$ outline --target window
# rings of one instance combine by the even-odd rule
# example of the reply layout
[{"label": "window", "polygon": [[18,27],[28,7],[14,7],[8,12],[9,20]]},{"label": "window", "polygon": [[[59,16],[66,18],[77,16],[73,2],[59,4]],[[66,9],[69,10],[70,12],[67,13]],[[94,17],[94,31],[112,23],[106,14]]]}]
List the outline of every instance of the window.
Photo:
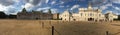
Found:
[{"label": "window", "polygon": [[85,15],[86,17],[86,12]]},{"label": "window", "polygon": [[66,18],[66,15],[65,16]]},{"label": "window", "polygon": [[76,19],[74,19],[72,20],[76,21]]},{"label": "window", "polygon": [[90,16],[92,16],[92,13],[90,13]]},{"label": "window", "polygon": [[81,13],[81,17],[83,14],[84,13]]},{"label": "window", "polygon": [[98,15],[101,16],[101,14]]}]

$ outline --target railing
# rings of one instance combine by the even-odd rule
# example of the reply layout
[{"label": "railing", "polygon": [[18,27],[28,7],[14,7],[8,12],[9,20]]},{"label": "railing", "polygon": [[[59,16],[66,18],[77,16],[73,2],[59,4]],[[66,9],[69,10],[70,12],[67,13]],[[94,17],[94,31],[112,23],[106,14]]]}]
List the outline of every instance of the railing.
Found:
[{"label": "railing", "polygon": [[[55,28],[51,23],[51,21],[48,23],[50,23],[49,26],[50,24],[51,34],[52,35],[56,34],[55,33],[55,32],[59,35],[61,35]],[[43,21],[41,24],[42,28],[45,28],[45,25]]]},{"label": "railing", "polygon": [[120,32],[119,32],[112,34],[108,31],[106,31],[106,35],[116,35],[120,34]]},{"label": "railing", "polygon": [[[55,35],[56,34],[61,35],[59,31],[58,32],[52,24],[50,20],[49,23],[50,27],[49,28],[51,29],[48,29],[52,31],[50,31],[51,33],[51,35]],[[116,35],[120,34],[120,32],[115,33],[113,34],[109,31],[107,31],[106,30],[105,35]],[[43,21],[41,25],[42,25],[42,28],[46,27],[43,25],[45,25]],[[91,23],[94,24],[96,23]],[[58,21],[58,23],[59,23],[59,22]],[[74,23],[74,22],[73,21],[73,23]]]},{"label": "railing", "polygon": [[[55,29],[54,26],[52,26],[52,35],[54,35],[55,32],[57,32],[58,33],[58,35],[62,35]],[[55,32],[54,32],[55,31]]]}]

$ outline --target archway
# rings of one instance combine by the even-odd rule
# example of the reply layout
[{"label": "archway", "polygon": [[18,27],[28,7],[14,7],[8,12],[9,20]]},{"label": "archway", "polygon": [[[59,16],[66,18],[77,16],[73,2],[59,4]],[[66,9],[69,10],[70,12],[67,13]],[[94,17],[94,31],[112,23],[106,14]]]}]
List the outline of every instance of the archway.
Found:
[{"label": "archway", "polygon": [[88,21],[94,21],[94,18],[88,18]]},{"label": "archway", "polygon": [[36,18],[37,21],[39,18]]},{"label": "archway", "polygon": [[72,20],[76,21],[76,19],[74,19]]}]

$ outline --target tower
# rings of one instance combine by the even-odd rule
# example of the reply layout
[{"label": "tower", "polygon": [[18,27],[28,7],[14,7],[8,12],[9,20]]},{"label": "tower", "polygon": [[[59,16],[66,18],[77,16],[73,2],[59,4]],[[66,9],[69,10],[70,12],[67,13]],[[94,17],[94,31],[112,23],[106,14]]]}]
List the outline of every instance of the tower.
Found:
[{"label": "tower", "polygon": [[92,10],[92,6],[90,2],[88,5],[88,10]]}]

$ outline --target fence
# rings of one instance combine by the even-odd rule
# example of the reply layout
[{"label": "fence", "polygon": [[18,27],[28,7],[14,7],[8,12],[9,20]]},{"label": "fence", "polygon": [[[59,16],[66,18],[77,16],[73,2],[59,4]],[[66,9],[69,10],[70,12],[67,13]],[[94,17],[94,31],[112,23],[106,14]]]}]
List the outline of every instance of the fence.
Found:
[{"label": "fence", "polygon": [[[61,33],[55,29],[56,28],[52,25],[54,24],[53,22],[49,21],[48,20],[50,27],[49,31],[50,29],[51,31],[51,35],[55,35],[56,34],[61,35],[63,33]],[[112,34],[110,33],[112,32],[106,31],[103,33],[106,35],[115,35],[120,34],[120,32]],[[44,23],[41,24],[42,26],[43,29],[45,26],[45,24]],[[63,22],[58,21],[56,22],[55,23],[59,23],[59,24]],[[91,24],[97,24],[95,23],[88,23]],[[77,22],[73,22],[71,23],[75,23]],[[82,23],[81,22],[81,24],[82,24]],[[102,22],[102,24],[103,24],[103,23]],[[87,33],[86,32],[86,34],[87,34]]]}]

